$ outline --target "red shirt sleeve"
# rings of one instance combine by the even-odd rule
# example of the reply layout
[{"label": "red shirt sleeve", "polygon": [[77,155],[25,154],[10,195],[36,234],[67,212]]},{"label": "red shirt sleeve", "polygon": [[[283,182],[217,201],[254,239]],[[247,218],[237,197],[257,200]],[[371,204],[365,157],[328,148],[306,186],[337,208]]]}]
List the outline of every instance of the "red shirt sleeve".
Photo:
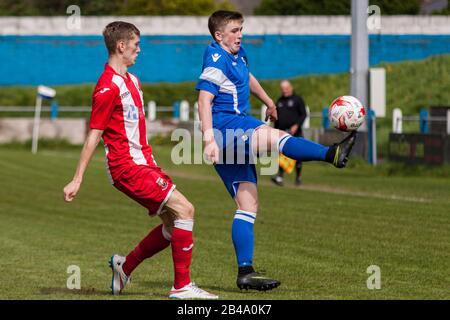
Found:
[{"label": "red shirt sleeve", "polygon": [[92,109],[90,123],[90,128],[93,129],[105,130],[107,127],[112,115],[118,96],[118,92],[116,88],[112,85],[109,87],[104,87],[106,86],[96,88],[93,94],[92,103]]}]

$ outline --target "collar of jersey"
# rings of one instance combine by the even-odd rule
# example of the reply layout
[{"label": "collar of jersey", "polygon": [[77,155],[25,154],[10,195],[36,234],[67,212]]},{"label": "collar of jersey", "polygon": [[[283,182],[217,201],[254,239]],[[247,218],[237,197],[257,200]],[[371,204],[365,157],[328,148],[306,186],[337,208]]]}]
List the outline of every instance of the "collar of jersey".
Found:
[{"label": "collar of jersey", "polygon": [[129,77],[129,73],[127,71],[127,76],[125,77],[119,74],[110,66],[109,65],[107,62],[105,65],[105,71],[108,71],[113,73],[118,76],[119,76],[124,79],[128,81],[128,80],[132,79]]},{"label": "collar of jersey", "polygon": [[220,50],[234,60],[237,60],[239,57],[239,55],[240,49],[236,55],[234,55],[228,52],[224,49],[222,48],[218,42],[214,42],[212,45],[213,48]]}]

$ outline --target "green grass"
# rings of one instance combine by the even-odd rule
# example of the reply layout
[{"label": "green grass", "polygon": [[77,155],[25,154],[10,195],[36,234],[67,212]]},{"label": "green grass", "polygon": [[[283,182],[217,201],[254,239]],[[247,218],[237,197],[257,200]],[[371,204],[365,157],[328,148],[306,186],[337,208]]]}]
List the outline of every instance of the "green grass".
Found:
[{"label": "green grass", "polygon": [[[382,169],[369,168],[357,162],[348,169],[339,170],[327,165],[308,163],[304,165],[304,187],[294,189],[288,180],[285,188],[273,187],[266,176],[260,177],[260,208],[255,226],[255,266],[282,281],[281,287],[268,293],[240,292],[235,285],[236,266],[230,231],[235,206],[212,167],[205,165],[173,165],[170,160],[171,147],[154,145],[157,162],[169,172],[180,190],[192,201],[196,208],[195,231],[195,247],[192,265],[192,278],[202,287],[218,294],[223,299],[448,299],[450,251],[449,177],[390,175]],[[149,218],[145,210],[109,185],[104,169],[103,152],[99,149],[91,163],[77,198],[71,205],[62,201],[62,188],[71,179],[79,154],[79,149],[66,148],[62,149],[44,148],[36,155],[20,148],[0,147],[0,162],[2,174],[0,181],[0,245],[2,252],[0,267],[1,299],[166,299],[172,283],[173,271],[169,249],[146,261],[135,271],[133,281],[120,298],[109,295],[110,273],[107,262],[112,253],[127,254],[160,220]],[[68,265],[78,265],[81,269],[81,291],[66,290]],[[368,290],[366,270],[371,264],[381,267],[381,290]]]}]

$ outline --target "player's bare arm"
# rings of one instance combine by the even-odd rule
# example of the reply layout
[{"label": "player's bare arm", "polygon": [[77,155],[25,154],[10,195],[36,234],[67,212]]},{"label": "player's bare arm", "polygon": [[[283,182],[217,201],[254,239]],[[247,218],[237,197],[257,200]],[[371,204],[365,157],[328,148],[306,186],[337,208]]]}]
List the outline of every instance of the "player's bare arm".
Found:
[{"label": "player's bare arm", "polygon": [[214,99],[214,95],[209,92],[204,90],[200,90],[199,93],[198,103],[199,107],[199,116],[201,123],[201,128],[203,135],[203,140],[205,144],[204,152],[207,159],[215,163],[219,160],[219,149],[215,141],[214,137],[214,133],[212,127],[212,100]]},{"label": "player's bare arm", "polygon": [[101,138],[104,130],[91,129],[86,139],[83,147],[81,153],[80,157],[73,180],[64,187],[64,200],[67,202],[71,202],[75,197],[81,185],[83,179],[84,173]]},{"label": "player's bare arm", "polygon": [[267,106],[266,116],[265,121],[269,120],[273,121],[277,120],[277,113],[275,104],[271,98],[269,97],[256,78],[250,73],[249,78],[250,76],[250,90],[253,95],[254,95],[262,102]]}]

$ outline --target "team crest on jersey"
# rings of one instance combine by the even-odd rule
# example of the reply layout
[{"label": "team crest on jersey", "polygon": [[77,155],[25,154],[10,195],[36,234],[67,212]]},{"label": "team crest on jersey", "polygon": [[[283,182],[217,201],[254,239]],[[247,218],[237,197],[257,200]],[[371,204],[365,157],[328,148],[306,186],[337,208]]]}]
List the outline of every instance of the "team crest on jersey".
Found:
[{"label": "team crest on jersey", "polygon": [[133,105],[129,105],[129,109],[126,115],[127,120],[138,120],[138,109],[137,107]]},{"label": "team crest on jersey", "polygon": [[165,180],[160,177],[159,177],[156,182],[162,189],[163,190],[167,189],[168,185],[168,184]]}]

